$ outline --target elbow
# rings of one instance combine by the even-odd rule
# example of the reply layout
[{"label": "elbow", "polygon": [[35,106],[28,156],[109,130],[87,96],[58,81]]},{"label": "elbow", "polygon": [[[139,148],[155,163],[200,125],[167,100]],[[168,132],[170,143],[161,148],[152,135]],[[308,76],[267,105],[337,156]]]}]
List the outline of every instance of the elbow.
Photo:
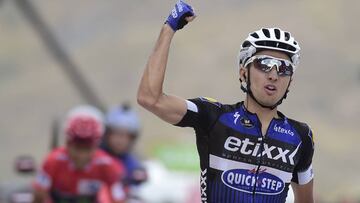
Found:
[{"label": "elbow", "polygon": [[150,110],[154,107],[157,102],[157,99],[154,97],[153,97],[150,95],[144,93],[138,92],[137,99],[137,103],[141,106],[148,110]]},{"label": "elbow", "polygon": [[148,107],[148,103],[149,103],[145,96],[138,94],[137,97],[137,103],[141,106],[145,108],[147,105]]}]

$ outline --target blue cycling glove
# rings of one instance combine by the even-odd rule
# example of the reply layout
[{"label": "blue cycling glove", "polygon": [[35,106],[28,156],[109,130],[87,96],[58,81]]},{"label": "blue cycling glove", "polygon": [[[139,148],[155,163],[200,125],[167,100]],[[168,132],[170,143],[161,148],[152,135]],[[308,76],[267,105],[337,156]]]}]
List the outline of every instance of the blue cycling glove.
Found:
[{"label": "blue cycling glove", "polygon": [[192,7],[181,0],[179,0],[174,7],[166,21],[167,24],[175,31],[182,29],[188,22],[187,22],[185,18],[187,17],[194,16],[195,14]]}]

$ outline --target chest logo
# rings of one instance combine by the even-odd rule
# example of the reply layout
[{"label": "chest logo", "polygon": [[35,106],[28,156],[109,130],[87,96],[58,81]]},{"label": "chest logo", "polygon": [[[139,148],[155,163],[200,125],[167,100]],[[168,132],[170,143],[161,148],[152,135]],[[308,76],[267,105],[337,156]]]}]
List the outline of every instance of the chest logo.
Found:
[{"label": "chest logo", "polygon": [[233,116],[234,118],[233,122],[235,126],[238,123],[239,117],[240,119],[240,124],[243,126],[247,128],[253,128],[254,126],[254,125],[251,120],[245,117],[242,117],[240,118],[241,115],[240,116],[239,112],[235,112]]},{"label": "chest logo", "polygon": [[282,128],[282,127],[276,124],[275,124],[273,129],[275,129],[273,130],[279,133],[286,134],[292,136],[294,136],[294,132],[289,129]]},{"label": "chest logo", "polygon": [[273,195],[279,194],[283,191],[285,187],[285,183],[278,177],[264,171],[260,171],[256,175],[256,170],[234,169],[233,169],[222,172],[222,180],[225,185],[233,189],[244,192],[249,193],[253,193],[254,191],[258,194]]},{"label": "chest logo", "polygon": [[83,179],[78,182],[78,193],[82,195],[92,195],[96,194],[99,190],[101,186],[101,182],[97,180]]},{"label": "chest logo", "polygon": [[224,144],[224,148],[228,151],[233,152],[239,152],[244,155],[249,155],[254,157],[259,156],[264,156],[269,159],[275,160],[280,160],[284,163],[288,163],[292,165],[295,165],[294,161],[294,157],[296,154],[300,145],[294,150],[292,151],[277,146],[273,146],[266,143],[263,144],[263,147],[260,147],[260,143],[251,142],[249,138],[248,138],[241,140],[242,139],[235,137],[231,136],[226,139],[226,140]]}]

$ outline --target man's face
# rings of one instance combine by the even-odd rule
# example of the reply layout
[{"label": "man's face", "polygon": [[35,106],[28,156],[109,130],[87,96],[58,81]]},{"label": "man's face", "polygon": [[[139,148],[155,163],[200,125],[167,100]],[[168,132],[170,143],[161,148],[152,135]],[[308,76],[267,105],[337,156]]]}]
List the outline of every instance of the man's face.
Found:
[{"label": "man's face", "polygon": [[134,137],[126,130],[121,129],[117,129],[111,131],[108,136],[108,145],[112,151],[116,154],[122,154],[127,152],[130,148],[133,142]]},{"label": "man's face", "polygon": [[73,162],[75,165],[75,167],[80,169],[85,167],[91,161],[94,151],[95,153],[96,147],[97,146],[87,146],[79,145],[72,143],[68,143],[67,146],[68,151],[70,158]]},{"label": "man's face", "polygon": [[[250,74],[251,90],[255,98],[262,104],[267,106],[271,106],[275,104],[282,98],[286,91],[290,81],[292,77],[288,76],[279,76],[277,73],[276,67],[273,67],[270,72],[264,72],[254,67],[254,63],[250,63]],[[281,52],[268,50],[264,50],[257,53],[256,55],[266,55],[282,59],[291,60],[286,54]],[[240,73],[240,77],[244,78],[245,76],[248,80],[248,76],[245,69],[241,67]]]}]

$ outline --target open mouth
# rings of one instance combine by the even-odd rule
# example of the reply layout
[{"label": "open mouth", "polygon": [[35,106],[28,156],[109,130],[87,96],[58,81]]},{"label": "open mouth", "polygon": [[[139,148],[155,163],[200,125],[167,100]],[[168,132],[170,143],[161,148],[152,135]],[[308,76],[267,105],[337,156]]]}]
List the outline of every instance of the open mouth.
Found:
[{"label": "open mouth", "polygon": [[264,87],[266,92],[269,94],[274,94],[275,93],[277,89],[276,86],[272,85],[267,85]]}]

